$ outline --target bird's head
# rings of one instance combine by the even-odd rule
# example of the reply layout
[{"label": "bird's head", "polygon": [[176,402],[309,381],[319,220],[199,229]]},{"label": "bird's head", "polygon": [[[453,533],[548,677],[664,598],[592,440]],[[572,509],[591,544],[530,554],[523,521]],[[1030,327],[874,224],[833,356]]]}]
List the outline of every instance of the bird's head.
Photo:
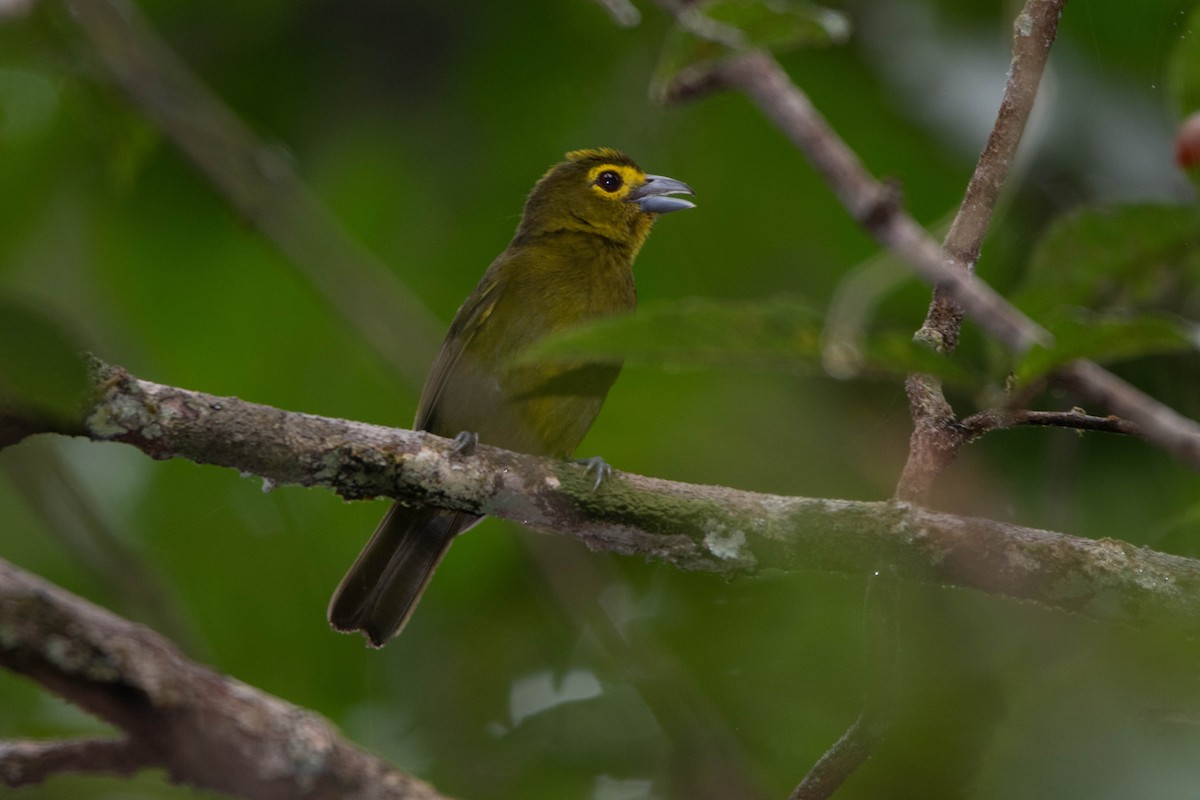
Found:
[{"label": "bird's head", "polygon": [[535,185],[526,202],[519,234],[535,235],[562,230],[576,230],[595,234],[638,250],[645,239],[657,215],[694,207],[690,201],[671,195],[695,193],[686,183],[667,177],[647,174],[629,157],[611,148],[572,151],[566,154],[566,160],[552,167]]}]

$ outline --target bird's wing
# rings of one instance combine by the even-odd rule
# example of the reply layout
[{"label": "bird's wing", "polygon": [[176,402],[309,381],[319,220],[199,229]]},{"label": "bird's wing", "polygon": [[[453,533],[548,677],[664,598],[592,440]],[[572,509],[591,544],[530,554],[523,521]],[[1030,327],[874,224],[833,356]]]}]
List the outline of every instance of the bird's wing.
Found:
[{"label": "bird's wing", "polygon": [[[427,430],[449,379],[457,367],[470,343],[492,312],[501,293],[502,280],[496,271],[489,269],[489,274],[480,283],[459,309],[449,329],[424,385],[415,420],[414,427],[419,430]],[[457,432],[440,431],[447,436]]]}]

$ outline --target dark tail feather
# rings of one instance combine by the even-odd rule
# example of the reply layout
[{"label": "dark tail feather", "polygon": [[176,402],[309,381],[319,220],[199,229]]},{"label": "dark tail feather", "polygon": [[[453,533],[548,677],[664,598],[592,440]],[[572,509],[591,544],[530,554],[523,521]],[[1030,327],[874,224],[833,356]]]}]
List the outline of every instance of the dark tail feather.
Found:
[{"label": "dark tail feather", "polygon": [[344,632],[362,631],[373,646],[380,647],[400,630],[407,622],[438,564],[448,549],[455,535],[479,521],[477,516],[422,506],[407,507],[397,503],[388,512],[334,593],[327,612],[331,627]]}]

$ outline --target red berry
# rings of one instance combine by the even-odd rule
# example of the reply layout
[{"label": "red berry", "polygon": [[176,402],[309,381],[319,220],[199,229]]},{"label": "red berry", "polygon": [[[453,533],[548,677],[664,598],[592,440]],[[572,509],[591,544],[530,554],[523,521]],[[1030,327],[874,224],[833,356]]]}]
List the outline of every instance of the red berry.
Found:
[{"label": "red berry", "polygon": [[1175,156],[1177,164],[1185,170],[1195,167],[1200,161],[1200,112],[1194,112],[1181,123],[1176,134],[1175,145]]}]

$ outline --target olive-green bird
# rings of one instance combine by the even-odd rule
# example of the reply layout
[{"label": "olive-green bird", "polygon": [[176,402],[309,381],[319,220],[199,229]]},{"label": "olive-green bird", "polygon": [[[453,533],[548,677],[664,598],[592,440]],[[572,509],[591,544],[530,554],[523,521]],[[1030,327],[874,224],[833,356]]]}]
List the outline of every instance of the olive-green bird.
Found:
[{"label": "olive-green bird", "polygon": [[[511,358],[540,338],[587,320],[633,309],[636,298],[631,266],[657,215],[693,207],[691,202],[670,195],[694,193],[688,185],[670,178],[646,174],[625,154],[608,148],[574,151],[539,180],[528,197],[512,243],[495,259],[456,315],[424,386],[413,427],[458,440],[465,451],[476,440],[496,447],[561,458],[569,457],[587,432],[621,367],[611,363],[516,365]],[[454,511],[395,503],[334,593],[327,613],[332,626],[342,632],[363,631],[372,646],[381,646],[403,627],[455,535],[478,523],[482,517]],[[602,461],[591,465],[603,474]]]}]

